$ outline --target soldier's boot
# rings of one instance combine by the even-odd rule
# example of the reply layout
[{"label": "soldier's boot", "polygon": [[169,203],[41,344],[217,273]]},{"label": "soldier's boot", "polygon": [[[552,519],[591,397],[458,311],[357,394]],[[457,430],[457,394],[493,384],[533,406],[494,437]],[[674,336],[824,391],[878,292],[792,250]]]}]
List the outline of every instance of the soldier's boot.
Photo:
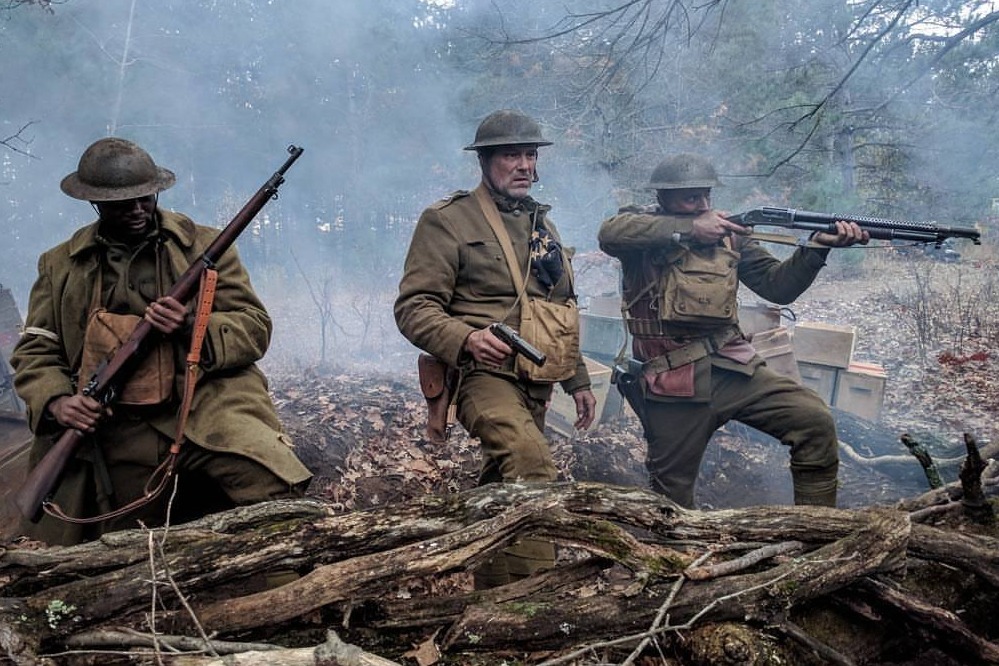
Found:
[{"label": "soldier's boot", "polygon": [[553,543],[534,539],[524,539],[505,549],[507,567],[511,581],[517,581],[528,577],[536,572],[554,568],[555,560],[555,547]]},{"label": "soldier's boot", "polygon": [[487,560],[476,569],[473,573],[474,590],[484,590],[508,584],[511,580],[510,574],[508,569],[506,556],[502,553],[497,553],[496,555]]},{"label": "soldier's boot", "polygon": [[834,470],[831,476],[826,473],[822,474],[812,473],[793,473],[794,505],[813,505],[826,506],[835,508],[837,500],[837,482]]}]

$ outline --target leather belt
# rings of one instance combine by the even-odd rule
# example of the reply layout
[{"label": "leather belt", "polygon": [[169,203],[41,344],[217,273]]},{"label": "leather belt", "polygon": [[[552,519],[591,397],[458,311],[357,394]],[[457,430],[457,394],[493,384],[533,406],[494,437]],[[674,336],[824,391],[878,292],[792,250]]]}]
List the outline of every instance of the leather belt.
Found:
[{"label": "leather belt", "polygon": [[643,362],[642,367],[643,373],[660,373],[690,364],[705,357],[713,354],[741,335],[739,328],[733,326],[711,335],[693,339],[687,344]]}]

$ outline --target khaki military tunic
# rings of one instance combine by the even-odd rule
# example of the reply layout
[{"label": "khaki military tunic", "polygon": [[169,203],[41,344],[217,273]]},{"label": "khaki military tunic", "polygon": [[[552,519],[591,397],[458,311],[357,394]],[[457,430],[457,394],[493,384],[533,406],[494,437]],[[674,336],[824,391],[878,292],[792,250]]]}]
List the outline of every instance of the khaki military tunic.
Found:
[{"label": "khaki military tunic", "polygon": [[[679,385],[664,373],[644,378],[643,424],[649,448],[646,463],[653,489],[665,493],[684,506],[693,506],[695,482],[704,452],[714,431],[732,418],[774,436],[790,448],[796,503],[834,504],[838,458],[835,426],[829,409],[814,392],[770,370],[742,335],[737,335],[724,346],[686,366],[669,372],[685,376],[690,390],[664,391],[659,388]],[[664,256],[686,241],[694,218],[628,208],[603,223],[599,233],[600,249],[622,261],[623,299],[632,304],[631,315],[641,319],[657,318],[658,293],[645,289],[666,271]],[[736,254],[738,280],[766,300],[779,304],[790,304],[809,287],[825,263],[826,249],[798,248],[786,261],[779,261],[756,242],[742,238],[731,249]],[[694,340],[720,333],[708,325],[667,326],[661,335],[635,335],[632,343],[635,359],[649,361]],[[698,251],[709,255],[723,250],[700,247]]]}]

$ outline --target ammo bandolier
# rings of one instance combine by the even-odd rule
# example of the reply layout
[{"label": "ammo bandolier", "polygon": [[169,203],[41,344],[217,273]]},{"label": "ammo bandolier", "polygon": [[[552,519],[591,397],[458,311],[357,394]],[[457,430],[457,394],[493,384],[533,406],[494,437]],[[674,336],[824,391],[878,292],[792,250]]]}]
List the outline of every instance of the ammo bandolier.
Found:
[{"label": "ammo bandolier", "polygon": [[[824,264],[827,249],[798,248],[788,260],[780,262],[755,241],[739,238],[733,243],[714,246],[693,245],[687,240],[694,217],[666,215],[658,209],[627,208],[603,223],[599,233],[600,249],[622,262],[623,295],[635,359],[641,362],[638,403],[648,445],[647,466],[652,487],[685,506],[693,506],[695,483],[703,454],[713,432],[733,418],[774,436],[790,448],[795,503],[835,505],[838,462],[836,430],[829,409],[815,393],[768,369],[738,329],[736,293],[740,281],[767,301],[788,305],[809,287]],[[677,263],[694,272],[684,279]]]},{"label": "ammo bandolier", "polygon": [[[466,339],[472,332],[499,320],[515,328],[520,326],[520,305],[506,258],[473,193],[460,190],[425,209],[414,232],[394,309],[399,331],[417,347],[463,370],[456,400],[458,420],[472,437],[479,438],[483,457],[480,484],[505,481],[547,482],[558,478],[548,443],[543,433],[546,403],[550,398],[553,384],[526,381],[513,372],[513,356],[501,367],[478,365],[462,350]],[[549,208],[528,197],[520,201],[493,197],[515,249],[519,266],[529,267],[529,240],[534,225],[543,225],[557,239],[557,232],[546,217]],[[483,586],[492,586],[552,565],[555,551],[549,542],[526,540],[506,550],[507,558],[487,575],[493,577]],[[550,292],[531,274],[523,298],[540,298],[563,304],[573,299],[571,265],[566,257],[562,278]],[[591,386],[581,355],[574,375],[560,384],[568,394]]]}]

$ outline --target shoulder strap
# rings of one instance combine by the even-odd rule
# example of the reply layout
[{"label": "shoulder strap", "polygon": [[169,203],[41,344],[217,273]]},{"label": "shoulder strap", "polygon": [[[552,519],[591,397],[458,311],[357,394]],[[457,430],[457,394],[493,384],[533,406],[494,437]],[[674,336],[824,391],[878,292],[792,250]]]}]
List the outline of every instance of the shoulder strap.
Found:
[{"label": "shoulder strap", "polygon": [[517,263],[516,256],[509,234],[500,217],[497,206],[486,190],[484,184],[480,184],[474,191],[475,197],[486,219],[498,240],[506,258],[515,289],[518,294],[518,298],[526,287],[527,280]]}]

